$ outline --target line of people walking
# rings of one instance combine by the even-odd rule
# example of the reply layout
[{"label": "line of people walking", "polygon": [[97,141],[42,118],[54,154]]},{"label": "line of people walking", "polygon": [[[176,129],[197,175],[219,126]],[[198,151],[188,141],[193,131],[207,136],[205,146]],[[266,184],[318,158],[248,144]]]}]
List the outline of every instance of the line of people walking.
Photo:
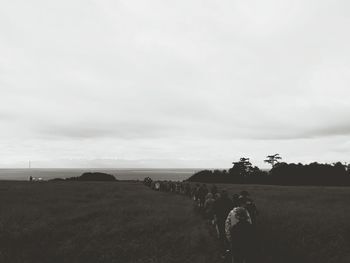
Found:
[{"label": "line of people walking", "polygon": [[193,199],[196,210],[203,215],[209,226],[215,228],[221,251],[222,258],[225,262],[242,263],[253,262],[254,251],[256,251],[256,234],[255,227],[258,211],[255,204],[247,191],[242,191],[229,197],[228,193],[225,189],[220,191],[215,184],[209,187],[205,184],[192,184],[188,182],[154,181],[150,178],[145,178],[144,183],[152,189],[156,191],[172,192],[186,195]]}]

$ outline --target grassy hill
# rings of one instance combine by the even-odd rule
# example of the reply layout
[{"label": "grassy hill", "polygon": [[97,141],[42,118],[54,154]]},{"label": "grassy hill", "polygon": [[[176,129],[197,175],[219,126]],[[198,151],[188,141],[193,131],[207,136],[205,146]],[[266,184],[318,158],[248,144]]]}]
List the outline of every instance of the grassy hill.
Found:
[{"label": "grassy hill", "polygon": [[[139,183],[111,182],[47,182],[37,183],[0,181],[0,263],[30,263],[121,262],[220,262],[216,240],[213,231],[194,210],[192,201],[184,196],[169,193],[155,192]],[[257,229],[259,234],[260,248],[256,253],[260,262],[281,263],[296,262],[341,263],[350,262],[350,189],[338,187],[294,187],[239,185],[219,185],[220,189],[226,189],[231,194],[247,189],[252,195],[260,211],[257,224]]]}]

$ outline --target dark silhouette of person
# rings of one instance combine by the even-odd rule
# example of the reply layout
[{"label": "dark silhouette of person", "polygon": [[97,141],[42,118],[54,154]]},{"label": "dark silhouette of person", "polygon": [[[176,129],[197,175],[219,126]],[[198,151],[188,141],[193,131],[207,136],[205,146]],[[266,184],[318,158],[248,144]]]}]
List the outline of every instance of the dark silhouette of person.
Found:
[{"label": "dark silhouette of person", "polygon": [[194,192],[194,202],[195,200],[198,205],[199,199],[199,192],[200,186],[201,185],[197,184],[196,185],[193,192]]},{"label": "dark silhouette of person", "polygon": [[239,205],[239,199],[240,195],[238,194],[233,194],[232,196],[232,200],[233,208],[240,206]]},{"label": "dark silhouette of person", "polygon": [[250,218],[249,214],[245,208],[241,207],[235,207],[230,213],[226,221],[226,228],[227,239],[229,240],[231,248],[231,253],[233,262],[238,263],[245,263],[252,253],[252,247],[251,245],[254,239],[254,232]]},{"label": "dark silhouette of person", "polygon": [[206,218],[208,222],[208,224],[212,225],[214,214],[214,206],[215,200],[212,193],[209,192],[206,196],[206,200],[204,204],[205,219]]},{"label": "dark silhouette of person", "polygon": [[256,206],[253,200],[249,197],[249,193],[246,191],[241,191],[240,195],[238,199],[239,206],[244,207],[248,212],[250,216],[252,223],[255,224],[257,215],[258,215],[258,211]]},{"label": "dark silhouette of person", "polygon": [[198,191],[199,206],[200,208],[204,208],[205,198],[208,193],[208,190],[205,184],[201,185]]},{"label": "dark silhouette of person", "polygon": [[220,197],[214,202],[214,216],[218,231],[220,243],[221,243],[221,248],[225,250],[228,248],[227,245],[227,241],[225,233],[225,222],[228,215],[232,208],[232,201],[228,198],[228,194],[224,189],[221,193]]},{"label": "dark silhouette of person", "polygon": [[213,195],[213,196],[217,195],[215,194],[218,193],[218,189],[216,185],[215,184],[211,186],[210,191]]}]

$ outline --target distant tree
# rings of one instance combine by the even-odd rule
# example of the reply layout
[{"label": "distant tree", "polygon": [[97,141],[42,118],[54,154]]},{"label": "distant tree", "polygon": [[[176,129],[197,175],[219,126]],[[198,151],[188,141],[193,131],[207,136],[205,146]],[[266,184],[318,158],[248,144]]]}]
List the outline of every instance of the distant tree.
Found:
[{"label": "distant tree", "polygon": [[222,175],[222,171],[221,170],[215,169],[213,172],[213,176],[221,176]]},{"label": "distant tree", "polygon": [[253,166],[251,172],[252,170],[252,175],[257,176],[262,176],[266,175],[266,172],[265,172],[261,170],[256,166]]},{"label": "distant tree", "polygon": [[347,170],[347,166],[343,164],[340,162],[335,162],[337,163],[333,163],[334,168],[335,168],[342,172],[346,172]]},{"label": "distant tree", "polygon": [[249,158],[245,158],[243,157],[237,162],[232,162],[233,166],[229,171],[230,174],[237,176],[246,176],[250,174],[252,172],[253,168]]},{"label": "distant tree", "polygon": [[264,162],[269,163],[272,167],[272,168],[278,163],[280,162],[278,161],[282,159],[278,153],[273,155],[268,155],[264,161]]},{"label": "distant tree", "polygon": [[240,158],[238,162],[233,162],[233,167],[226,172],[226,170],[206,170],[200,171],[191,176],[187,181],[192,182],[215,183],[253,184],[291,185],[321,185],[350,186],[350,165],[345,163],[337,162],[332,164],[313,162],[309,164],[278,162],[282,158],[277,154],[268,156],[266,162],[272,165],[272,169],[268,172],[261,170],[256,166],[253,166],[249,159],[250,158]]},{"label": "distant tree", "polygon": [[346,170],[349,174],[350,172],[350,163],[346,163]]}]

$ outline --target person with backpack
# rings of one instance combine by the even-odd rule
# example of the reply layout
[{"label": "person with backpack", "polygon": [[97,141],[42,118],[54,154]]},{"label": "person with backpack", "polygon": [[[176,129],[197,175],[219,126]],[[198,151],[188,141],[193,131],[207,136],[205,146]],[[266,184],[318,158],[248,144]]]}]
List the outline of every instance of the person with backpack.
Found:
[{"label": "person with backpack", "polygon": [[249,213],[245,208],[240,206],[241,207],[236,207],[231,210],[227,218],[225,223],[225,227],[226,237],[230,244],[231,255],[232,257],[232,262],[237,263],[245,263],[249,257],[252,252],[251,249],[251,245],[254,241],[252,222]]},{"label": "person with backpack", "polygon": [[238,200],[239,205],[245,208],[249,213],[252,223],[253,224],[255,224],[257,215],[258,215],[258,211],[256,206],[253,200],[249,197],[249,193],[246,191],[241,191]]}]

